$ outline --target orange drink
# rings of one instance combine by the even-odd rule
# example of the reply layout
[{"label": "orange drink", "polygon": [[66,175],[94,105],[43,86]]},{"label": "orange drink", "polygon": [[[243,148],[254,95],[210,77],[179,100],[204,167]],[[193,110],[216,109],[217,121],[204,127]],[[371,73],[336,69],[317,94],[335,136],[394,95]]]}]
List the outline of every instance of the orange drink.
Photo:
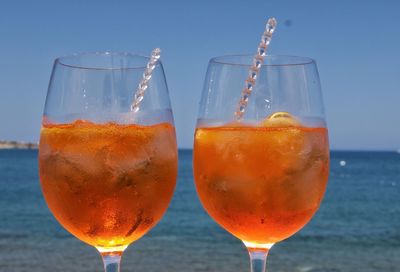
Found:
[{"label": "orange drink", "polygon": [[102,250],[124,248],[132,242],[140,238],[160,220],[166,209],[172,197],[177,174],[177,153],[174,127],[168,123],[163,123],[151,126],[123,125],[113,123],[99,124],[83,121],[75,121],[74,123],[58,125],[44,125],[41,131],[41,135],[39,157],[40,175],[43,192],[47,203],[56,218],[66,229],[81,240]]},{"label": "orange drink", "polygon": [[323,128],[310,128],[301,126],[293,122],[289,122],[285,125],[271,119],[262,126],[251,126],[232,124],[215,127],[200,127],[196,129],[194,148],[194,173],[197,190],[202,204],[209,214],[225,229],[246,243],[257,244],[272,244],[289,237],[299,230],[308,222],[319,207],[325,191],[329,169],[329,156],[327,130]]}]

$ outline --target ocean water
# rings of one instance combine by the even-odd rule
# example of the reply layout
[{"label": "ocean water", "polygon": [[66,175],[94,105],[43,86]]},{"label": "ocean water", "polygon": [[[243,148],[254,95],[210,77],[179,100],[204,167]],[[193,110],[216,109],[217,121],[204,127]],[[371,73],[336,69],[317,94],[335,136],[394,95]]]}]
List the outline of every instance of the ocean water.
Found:
[{"label": "ocean water", "polygon": [[[395,271],[400,271],[400,154],[385,152],[332,152],[331,157],[331,170],[328,188],[321,208],[308,225],[294,236],[274,246],[270,251],[267,267],[270,272],[284,272]],[[79,241],[62,228],[50,213],[42,197],[38,179],[37,166],[37,151],[21,150],[0,150],[0,271],[102,271],[101,259],[95,249]],[[192,178],[191,151],[179,151],[179,177],[175,194],[169,209],[160,223],[144,237],[129,247],[123,257],[122,271],[249,271],[248,255],[242,243],[219,227],[203,210],[196,194]],[[346,161],[345,167],[340,165],[340,161]]]}]

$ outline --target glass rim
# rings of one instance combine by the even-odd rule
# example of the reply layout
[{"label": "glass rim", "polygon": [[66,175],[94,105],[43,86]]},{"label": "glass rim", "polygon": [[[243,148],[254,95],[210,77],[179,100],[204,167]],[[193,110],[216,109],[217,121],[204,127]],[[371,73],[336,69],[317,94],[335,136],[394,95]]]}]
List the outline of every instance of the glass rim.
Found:
[{"label": "glass rim", "polygon": [[[303,66],[317,63],[314,59],[307,57],[298,56],[290,55],[271,55],[267,54],[264,59],[273,58],[284,59],[288,60],[290,59],[293,61],[278,63],[264,63],[260,66],[265,67],[278,67]],[[253,63],[246,64],[238,60],[240,58],[248,57],[252,60],[255,54],[231,54],[229,55],[225,55],[214,57],[210,59],[210,63],[242,67],[251,67]]]},{"label": "glass rim", "polygon": [[[107,51],[90,51],[86,52],[79,52],[66,55],[56,58],[54,62],[59,65],[71,68],[87,70],[134,70],[138,69],[142,70],[146,68],[147,63],[150,59],[150,57],[145,55],[129,52]],[[69,58],[70,60],[75,59],[85,56],[113,56],[134,57],[138,57],[147,61],[142,65],[133,65],[129,67],[95,67],[92,65],[79,65],[71,64],[66,62]],[[162,60],[158,60],[158,64],[159,62]]]}]

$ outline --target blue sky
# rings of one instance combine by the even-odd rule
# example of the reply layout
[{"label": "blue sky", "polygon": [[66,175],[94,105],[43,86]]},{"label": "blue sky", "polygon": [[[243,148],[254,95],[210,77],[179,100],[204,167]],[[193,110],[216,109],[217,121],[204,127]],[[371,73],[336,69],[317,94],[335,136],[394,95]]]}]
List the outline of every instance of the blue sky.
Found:
[{"label": "blue sky", "polygon": [[[270,47],[270,53],[308,56],[317,60],[322,83],[332,149],[375,150],[392,150],[400,148],[400,22],[399,18],[400,1],[287,1],[283,0],[271,1],[96,1],[37,1],[3,0],[0,4],[0,139],[11,139],[31,141],[38,140],[42,112],[53,61],[56,57],[82,51],[128,51],[147,54],[155,47],[161,47],[163,51],[162,59],[166,73],[177,128],[179,147],[191,147],[199,99],[208,62],[211,57],[235,53],[254,53],[266,19],[274,15],[280,23]],[[288,19],[292,24],[284,24]]]}]

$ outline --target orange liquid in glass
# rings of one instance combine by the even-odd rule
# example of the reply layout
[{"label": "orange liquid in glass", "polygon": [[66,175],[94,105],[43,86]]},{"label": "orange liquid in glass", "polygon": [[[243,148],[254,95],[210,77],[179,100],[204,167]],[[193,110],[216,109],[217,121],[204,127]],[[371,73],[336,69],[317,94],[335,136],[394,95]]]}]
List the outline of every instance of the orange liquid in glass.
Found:
[{"label": "orange liquid in glass", "polygon": [[308,222],[319,207],[326,188],[329,169],[329,154],[327,132],[326,128],[284,127],[226,127],[198,128],[195,134],[194,157],[194,173],[197,190],[203,205],[210,215],[225,229],[243,241],[254,244],[270,244],[278,242],[292,235],[299,230]]},{"label": "orange liquid in glass", "polygon": [[39,164],[42,189],[47,203],[50,209],[59,222],[70,232],[81,240],[102,250],[122,249],[145,234],[159,221],[166,210],[172,197],[176,181],[177,171],[177,151],[174,127],[167,123],[150,126],[107,124],[95,124],[83,121],[77,121],[71,124],[57,125],[46,125],[42,128],[39,155]]}]

